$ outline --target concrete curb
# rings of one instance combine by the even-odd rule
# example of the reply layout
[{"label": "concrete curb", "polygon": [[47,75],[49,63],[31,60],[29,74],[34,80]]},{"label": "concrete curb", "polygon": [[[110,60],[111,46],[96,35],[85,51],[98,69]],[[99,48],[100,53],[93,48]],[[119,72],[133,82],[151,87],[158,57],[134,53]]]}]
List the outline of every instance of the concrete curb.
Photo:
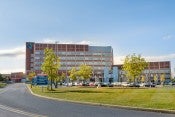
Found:
[{"label": "concrete curb", "polygon": [[114,105],[106,104],[96,103],[86,102],[76,101],[61,99],[50,97],[48,97],[40,95],[33,93],[33,92],[27,84],[27,88],[32,95],[43,98],[47,99],[60,101],[64,102],[68,102],[82,104],[97,106],[101,106],[113,108],[124,109],[131,110],[146,111],[151,112],[166,113],[171,114],[175,114],[175,110],[171,110],[159,109],[146,108],[134,107],[128,106]]}]

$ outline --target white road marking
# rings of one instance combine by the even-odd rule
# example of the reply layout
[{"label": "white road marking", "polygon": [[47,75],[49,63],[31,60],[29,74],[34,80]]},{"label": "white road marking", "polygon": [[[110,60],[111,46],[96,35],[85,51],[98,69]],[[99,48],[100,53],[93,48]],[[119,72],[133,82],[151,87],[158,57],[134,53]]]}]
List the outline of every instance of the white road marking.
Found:
[{"label": "white road marking", "polygon": [[28,112],[27,112],[20,110],[10,107],[3,105],[0,104],[0,109],[6,110],[12,112],[24,115],[31,117],[47,117],[47,116],[35,114]]},{"label": "white road marking", "polygon": [[5,90],[0,90],[0,94],[1,94],[7,91],[9,89],[3,89]]}]

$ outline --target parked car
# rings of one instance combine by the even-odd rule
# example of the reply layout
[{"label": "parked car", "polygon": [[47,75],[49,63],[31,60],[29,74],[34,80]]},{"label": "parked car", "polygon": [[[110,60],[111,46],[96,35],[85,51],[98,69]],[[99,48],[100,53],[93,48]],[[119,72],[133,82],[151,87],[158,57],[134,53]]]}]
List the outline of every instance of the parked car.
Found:
[{"label": "parked car", "polygon": [[94,85],[97,86],[98,86],[99,83],[100,85],[100,82],[95,82]]},{"label": "parked car", "polygon": [[122,86],[126,87],[130,85],[130,83],[126,82],[122,82],[121,85]]},{"label": "parked car", "polygon": [[122,83],[120,82],[115,82],[111,83],[113,86],[121,86]]},{"label": "parked car", "polygon": [[73,86],[78,86],[78,83],[77,82],[73,82],[72,85]]},{"label": "parked car", "polygon": [[66,82],[62,83],[63,86],[72,86],[72,83],[64,83]]},{"label": "parked car", "polygon": [[110,87],[112,87],[115,86],[111,83],[110,82],[108,86]]},{"label": "parked car", "polygon": [[140,87],[145,87],[146,83],[140,83],[140,85],[139,83]]},{"label": "parked car", "polygon": [[153,83],[147,83],[146,82],[145,87],[154,87],[157,86]]},{"label": "parked car", "polygon": [[101,87],[105,87],[109,86],[109,83],[107,82],[102,82],[100,83]]},{"label": "parked car", "polygon": [[137,83],[131,83],[130,82],[129,87],[139,87],[141,86]]},{"label": "parked car", "polygon": [[174,83],[173,81],[172,86],[175,86],[175,82]]},{"label": "parked car", "polygon": [[80,85],[78,86],[89,86],[89,83],[87,82],[83,82],[78,84]]},{"label": "parked car", "polygon": [[94,82],[90,82],[89,85],[90,86],[95,86],[95,83]]}]

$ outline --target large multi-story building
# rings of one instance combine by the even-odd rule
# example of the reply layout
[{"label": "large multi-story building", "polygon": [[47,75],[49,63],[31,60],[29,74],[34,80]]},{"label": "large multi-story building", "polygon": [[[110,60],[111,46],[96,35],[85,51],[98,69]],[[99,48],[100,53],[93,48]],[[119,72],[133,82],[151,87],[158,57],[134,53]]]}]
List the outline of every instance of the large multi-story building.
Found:
[{"label": "large multi-story building", "polygon": [[59,70],[59,72],[63,72],[67,74],[69,70],[73,67],[78,67],[82,64],[86,64],[87,65],[92,66],[94,75],[96,77],[101,78],[103,77],[104,67],[111,68],[113,64],[113,50],[111,46],[93,46],[77,44],[60,44],[54,43],[56,44],[42,43],[26,42],[26,72],[27,74],[32,71],[34,71],[37,73],[42,73],[41,69],[41,65],[43,61],[44,53],[44,49],[47,48],[52,48],[56,54],[56,55],[60,57],[60,62],[61,66]]},{"label": "large multi-story building", "polygon": [[[145,67],[145,71],[144,69],[140,77],[145,77],[146,82],[153,82],[155,77],[159,83],[160,81],[161,75],[164,75],[166,83],[167,82],[169,82],[171,78],[171,65],[170,61],[161,61],[159,62],[148,62],[148,65],[146,69]],[[118,67],[119,71],[119,75],[118,80],[120,82],[127,81],[127,78],[125,74],[125,71],[122,70],[122,65],[115,65],[113,66]]]}]

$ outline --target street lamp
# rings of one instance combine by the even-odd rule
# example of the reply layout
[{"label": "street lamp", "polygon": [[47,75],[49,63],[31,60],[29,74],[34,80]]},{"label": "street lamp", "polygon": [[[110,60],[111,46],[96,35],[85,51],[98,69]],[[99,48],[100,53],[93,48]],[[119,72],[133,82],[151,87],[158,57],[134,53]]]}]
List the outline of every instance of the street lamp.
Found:
[{"label": "street lamp", "polygon": [[[55,41],[55,49],[56,57],[58,57],[57,50],[58,46],[57,48],[57,43],[58,45],[59,41]],[[58,75],[58,71],[57,69],[57,73]]]}]

